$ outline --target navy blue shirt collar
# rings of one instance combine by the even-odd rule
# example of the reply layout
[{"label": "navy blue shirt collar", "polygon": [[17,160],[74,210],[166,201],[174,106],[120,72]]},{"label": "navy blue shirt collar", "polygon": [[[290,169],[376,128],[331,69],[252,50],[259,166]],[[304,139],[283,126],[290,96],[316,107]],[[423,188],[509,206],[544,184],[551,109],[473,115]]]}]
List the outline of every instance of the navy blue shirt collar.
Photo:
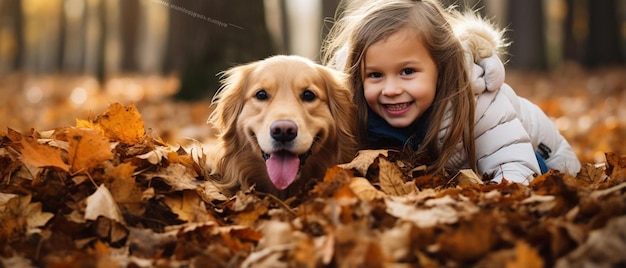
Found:
[{"label": "navy blue shirt collar", "polygon": [[368,107],[367,135],[367,139],[369,143],[377,148],[401,148],[407,145],[416,150],[424,139],[428,129],[428,119],[430,116],[432,108],[430,108],[419,118],[412,125],[402,128],[397,128],[390,125],[381,117]]}]

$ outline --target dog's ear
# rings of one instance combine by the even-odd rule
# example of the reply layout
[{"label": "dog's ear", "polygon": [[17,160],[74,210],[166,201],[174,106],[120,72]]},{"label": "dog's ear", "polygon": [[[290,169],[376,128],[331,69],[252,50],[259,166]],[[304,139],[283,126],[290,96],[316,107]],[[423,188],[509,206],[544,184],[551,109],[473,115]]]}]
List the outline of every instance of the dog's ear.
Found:
[{"label": "dog's ear", "polygon": [[232,128],[235,131],[236,120],[243,107],[244,100],[243,95],[248,84],[248,79],[249,75],[256,67],[259,62],[253,62],[231,68],[221,73],[221,83],[222,85],[213,98],[212,104],[215,108],[209,117],[208,122],[213,124],[220,129],[227,132]]},{"label": "dog's ear", "polygon": [[354,156],[356,148],[356,140],[354,134],[356,130],[356,106],[352,101],[352,93],[347,84],[347,75],[335,70],[320,65],[317,68],[324,79],[326,84],[326,89],[328,96],[328,105],[337,125],[338,141],[339,147],[339,161],[351,161]]}]

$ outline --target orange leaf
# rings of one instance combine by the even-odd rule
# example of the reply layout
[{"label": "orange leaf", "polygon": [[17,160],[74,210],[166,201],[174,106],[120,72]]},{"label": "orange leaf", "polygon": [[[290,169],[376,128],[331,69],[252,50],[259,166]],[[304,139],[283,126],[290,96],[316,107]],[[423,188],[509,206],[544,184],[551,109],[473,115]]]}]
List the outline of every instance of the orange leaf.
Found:
[{"label": "orange leaf", "polygon": [[110,148],[110,142],[97,130],[82,128],[71,128],[68,130],[69,144],[69,160],[72,167],[72,171],[75,172],[83,170],[87,170],[96,166],[106,160],[112,158],[113,154]]},{"label": "orange leaf", "polygon": [[65,163],[61,157],[61,150],[48,145],[38,143],[35,139],[24,138],[21,143],[23,147],[21,151],[23,161],[36,167],[56,167],[60,168],[65,171],[69,171],[69,165]]},{"label": "orange leaf", "polygon": [[131,145],[142,141],[145,133],[144,123],[141,119],[141,115],[133,103],[125,107],[118,103],[113,103],[104,114],[98,116],[94,121],[95,124],[101,127],[104,132],[106,137],[117,140]]},{"label": "orange leaf", "polygon": [[506,263],[506,268],[539,268],[543,267],[543,261],[536,250],[527,244],[523,242],[517,242],[515,248],[515,252],[516,256],[514,260]]}]

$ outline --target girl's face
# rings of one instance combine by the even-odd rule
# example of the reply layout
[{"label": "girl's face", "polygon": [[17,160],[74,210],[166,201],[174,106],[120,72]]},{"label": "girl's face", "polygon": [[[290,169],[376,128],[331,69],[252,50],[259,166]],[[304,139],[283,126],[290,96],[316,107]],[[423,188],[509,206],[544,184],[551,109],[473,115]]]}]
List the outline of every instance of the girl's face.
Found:
[{"label": "girl's face", "polygon": [[434,100],[438,74],[436,65],[419,37],[408,29],[403,29],[372,45],[365,52],[365,62],[363,78],[364,94],[366,101],[371,109],[394,127],[406,127],[410,125],[422,115],[430,107]]}]

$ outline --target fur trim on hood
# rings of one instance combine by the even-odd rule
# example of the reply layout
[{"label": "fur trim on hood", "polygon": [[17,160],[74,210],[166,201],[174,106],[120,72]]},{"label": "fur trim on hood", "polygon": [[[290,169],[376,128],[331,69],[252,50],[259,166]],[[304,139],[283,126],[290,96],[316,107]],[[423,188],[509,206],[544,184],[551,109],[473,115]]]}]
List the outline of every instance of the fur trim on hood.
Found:
[{"label": "fur trim on hood", "polygon": [[471,51],[473,59],[480,59],[487,58],[495,54],[501,54],[508,45],[504,39],[504,30],[498,30],[495,25],[485,19],[478,16],[474,13],[466,12],[458,14],[453,23],[453,31],[464,47],[465,51]]},{"label": "fur trim on hood", "polygon": [[477,95],[487,91],[493,91],[497,90],[503,85],[505,78],[505,69],[502,61],[499,56],[507,45],[505,44],[503,35],[504,31],[498,31],[494,25],[486,20],[470,12],[456,13],[451,21],[453,30],[457,38],[460,42],[465,53],[465,64],[470,76],[469,78],[472,84],[472,91]]}]

